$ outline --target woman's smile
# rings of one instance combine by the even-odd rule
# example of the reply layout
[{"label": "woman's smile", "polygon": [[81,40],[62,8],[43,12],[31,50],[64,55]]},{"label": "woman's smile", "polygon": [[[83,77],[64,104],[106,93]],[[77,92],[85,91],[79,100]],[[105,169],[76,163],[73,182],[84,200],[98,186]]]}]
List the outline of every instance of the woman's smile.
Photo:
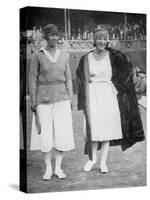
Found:
[{"label": "woman's smile", "polygon": [[107,41],[105,40],[97,39],[96,42],[97,47],[100,49],[104,49],[106,47],[107,43]]}]

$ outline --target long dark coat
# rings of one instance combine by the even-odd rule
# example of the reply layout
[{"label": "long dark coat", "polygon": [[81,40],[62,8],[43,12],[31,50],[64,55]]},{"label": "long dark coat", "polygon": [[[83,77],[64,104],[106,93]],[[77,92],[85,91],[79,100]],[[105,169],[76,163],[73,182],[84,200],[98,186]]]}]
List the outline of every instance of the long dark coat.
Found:
[{"label": "long dark coat", "polygon": [[[138,103],[134,86],[133,79],[133,67],[131,63],[125,55],[121,51],[110,48],[107,48],[110,58],[112,69],[112,78],[111,80],[118,92],[118,95],[117,95],[120,112],[122,129],[123,138],[119,140],[115,140],[111,141],[110,145],[120,145],[123,151],[130,147],[137,142],[144,140],[144,133],[140,114],[138,106]],[[88,53],[81,57],[76,73],[77,74],[78,86],[78,110],[83,110],[85,115],[86,121],[86,132],[87,138],[86,136],[85,150],[85,154],[88,154],[90,159],[92,160],[92,152],[91,129],[90,115],[89,100],[89,76],[90,78],[89,72]],[[99,141],[98,149],[100,149],[101,144]]]}]

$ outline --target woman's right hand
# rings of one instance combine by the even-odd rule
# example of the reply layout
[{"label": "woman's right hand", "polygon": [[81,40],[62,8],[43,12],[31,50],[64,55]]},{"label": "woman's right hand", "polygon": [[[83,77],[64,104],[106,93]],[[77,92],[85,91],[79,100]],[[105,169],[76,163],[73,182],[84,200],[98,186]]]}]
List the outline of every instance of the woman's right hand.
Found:
[{"label": "woman's right hand", "polygon": [[37,105],[34,103],[32,103],[31,108],[32,112],[36,112]]}]

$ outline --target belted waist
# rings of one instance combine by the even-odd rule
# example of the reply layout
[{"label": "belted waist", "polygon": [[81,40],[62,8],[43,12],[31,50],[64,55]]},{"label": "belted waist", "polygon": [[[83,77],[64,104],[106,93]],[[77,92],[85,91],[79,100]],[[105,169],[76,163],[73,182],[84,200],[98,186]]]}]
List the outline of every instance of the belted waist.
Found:
[{"label": "belted waist", "polygon": [[62,81],[38,81],[38,85],[55,85],[64,84],[66,82]]},{"label": "belted waist", "polygon": [[100,80],[96,81],[91,81],[88,83],[93,83],[93,84],[90,85],[93,86],[94,83],[95,85],[97,84],[104,83],[111,85],[109,86],[111,86],[114,93],[116,95],[118,92],[115,87],[111,80]]},{"label": "belted waist", "polygon": [[92,81],[90,79],[89,83],[107,83],[112,84],[112,81],[106,80],[104,80]]}]

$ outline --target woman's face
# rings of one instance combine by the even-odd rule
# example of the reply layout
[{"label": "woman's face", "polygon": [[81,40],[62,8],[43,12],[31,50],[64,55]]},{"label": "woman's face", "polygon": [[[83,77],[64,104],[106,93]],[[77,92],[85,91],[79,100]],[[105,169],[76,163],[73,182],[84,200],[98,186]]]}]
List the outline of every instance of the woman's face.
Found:
[{"label": "woman's face", "polygon": [[107,45],[107,38],[105,37],[98,36],[95,40],[96,48],[100,50],[106,49],[105,48]]},{"label": "woman's face", "polygon": [[50,46],[56,46],[58,44],[59,36],[55,33],[49,33],[47,36],[47,44]]}]

